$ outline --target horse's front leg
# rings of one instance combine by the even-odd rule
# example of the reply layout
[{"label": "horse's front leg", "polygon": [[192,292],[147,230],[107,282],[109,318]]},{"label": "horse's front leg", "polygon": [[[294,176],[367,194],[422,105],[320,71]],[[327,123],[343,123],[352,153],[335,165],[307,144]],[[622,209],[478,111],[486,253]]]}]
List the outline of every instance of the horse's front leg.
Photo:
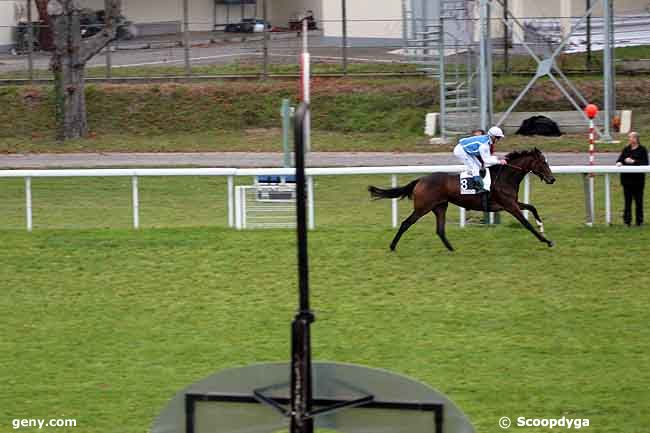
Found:
[{"label": "horse's front leg", "polygon": [[544,225],[542,220],[535,206],[525,203],[519,202],[517,203],[520,209],[530,211],[533,215],[535,219],[540,232],[540,233],[544,233]]},{"label": "horse's front leg", "polygon": [[525,218],[517,202],[513,201],[503,205],[504,209],[512,215],[526,228],[532,233],[542,242],[546,243],[549,247],[553,247],[554,243],[546,238],[534,228],[530,222]]}]

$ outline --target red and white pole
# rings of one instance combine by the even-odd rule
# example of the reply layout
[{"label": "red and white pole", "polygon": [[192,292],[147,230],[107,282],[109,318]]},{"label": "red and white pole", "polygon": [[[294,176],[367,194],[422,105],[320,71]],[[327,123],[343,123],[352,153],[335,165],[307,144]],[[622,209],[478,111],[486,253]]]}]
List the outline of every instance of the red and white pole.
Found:
[{"label": "red and white pole", "polygon": [[[591,166],[595,165],[595,130],[594,119],[598,113],[598,108],[595,104],[590,104],[585,107],[585,113],[589,120],[589,165]],[[588,204],[589,214],[587,220],[587,225],[592,226],[595,220],[595,209],[594,178],[594,173],[590,173],[588,181],[588,198],[589,202]]]},{"label": "red and white pole", "polygon": [[[589,165],[595,165],[595,130],[594,119],[597,115],[599,110],[595,104],[588,104],[585,108],[584,112],[589,119]],[[591,175],[593,176],[593,172]]]}]

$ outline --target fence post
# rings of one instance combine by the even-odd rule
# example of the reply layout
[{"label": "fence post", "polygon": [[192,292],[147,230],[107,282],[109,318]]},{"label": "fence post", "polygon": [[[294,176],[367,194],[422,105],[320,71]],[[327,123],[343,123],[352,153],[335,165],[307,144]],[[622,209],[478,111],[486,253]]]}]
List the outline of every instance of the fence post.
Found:
[{"label": "fence post", "polygon": [[440,96],[439,109],[440,113],[439,120],[440,137],[442,142],[446,142],[446,118],[447,114],[446,103],[446,98],[447,88],[445,83],[446,79],[445,68],[446,68],[445,59],[445,51],[444,20],[441,16],[439,31],[440,31],[439,52],[439,90]]},{"label": "fence post", "polygon": [[343,70],[343,74],[347,76],[348,70],[348,46],[347,9],[347,0],[342,0],[341,5],[342,29],[342,52]]},{"label": "fence post", "polygon": [[[34,30],[32,14],[32,0],[27,0],[27,10],[28,32],[28,73],[30,84],[33,84],[34,76],[33,51],[34,51]],[[39,28],[40,31],[44,31],[43,30]]]},{"label": "fence post", "polygon": [[588,174],[584,174],[584,187],[585,199],[586,221],[586,226],[593,226],[595,217],[594,214],[595,207],[594,206],[594,179],[593,175]]},{"label": "fence post", "polygon": [[606,214],[605,216],[607,225],[611,225],[611,189],[610,174],[606,172],[605,177],[605,210]]},{"label": "fence post", "polygon": [[132,176],[132,195],[133,217],[133,228],[138,230],[139,226],[139,199],[138,180],[138,176]]},{"label": "fence post", "polygon": [[241,188],[241,223],[242,223],[241,227],[242,229],[246,229],[247,225],[247,204],[246,197],[247,189],[245,188]]},{"label": "fence post", "polygon": [[309,230],[313,230],[315,228],[314,211],[314,198],[313,177],[308,175],[307,180],[307,193],[308,215],[308,226]]},{"label": "fence post", "polygon": [[106,78],[110,79],[111,77],[112,79],[112,67],[111,42],[110,42],[105,46],[106,54],[105,52],[106,58]]},{"label": "fence post", "polygon": [[237,230],[242,230],[242,214],[241,207],[242,209],[241,191],[243,187],[239,186],[240,187],[236,187],[234,196],[235,202],[235,226]]},{"label": "fence post", "polygon": [[466,224],[466,210],[464,207],[460,207],[460,218],[459,225],[460,223],[460,228],[465,228]]},{"label": "fence post", "polygon": [[234,196],[234,178],[232,175],[227,177],[227,185],[228,207],[228,225],[231,229],[234,225],[235,210],[233,206]]},{"label": "fence post", "polygon": [[[268,6],[267,2],[270,0],[263,0],[263,19],[264,23],[263,36],[263,76],[265,79],[268,78],[269,70],[269,33],[267,28],[268,18]],[[257,8],[257,1],[256,3],[255,3]]]},{"label": "fence post", "polygon": [[[392,210],[392,227],[396,229],[398,222],[398,201],[397,199],[393,199],[391,200]],[[391,179],[391,184],[392,188],[396,188],[398,186],[397,181],[397,176],[392,174]]]},{"label": "fence post", "polygon": [[26,208],[26,221],[27,231],[31,232],[33,228],[32,219],[32,198],[31,181],[31,177],[27,176],[29,177],[25,177],[25,186]]},{"label": "fence post", "polygon": [[189,18],[189,0],[183,0],[182,6],[183,8],[183,38],[184,52],[185,74],[186,76],[190,76],[192,72],[191,69],[190,53],[191,47],[190,48],[191,41],[190,41]]}]

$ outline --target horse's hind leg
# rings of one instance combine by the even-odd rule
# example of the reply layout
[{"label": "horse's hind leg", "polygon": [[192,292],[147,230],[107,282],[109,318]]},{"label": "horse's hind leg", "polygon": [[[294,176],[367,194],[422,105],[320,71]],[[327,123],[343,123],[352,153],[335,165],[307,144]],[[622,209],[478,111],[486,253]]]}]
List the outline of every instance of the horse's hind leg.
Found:
[{"label": "horse's hind leg", "polygon": [[540,233],[544,233],[544,225],[542,220],[537,210],[533,205],[525,203],[518,202],[520,209],[526,210],[530,211],[533,215],[536,221],[538,227],[540,231]]},{"label": "horse's hind leg", "polygon": [[418,210],[414,210],[409,217],[408,217],[402,222],[398,231],[392,241],[390,245],[391,251],[395,251],[397,244],[404,233],[414,224],[420,219],[423,214]]},{"label": "horse's hind leg", "polygon": [[444,203],[435,207],[432,211],[436,217],[437,231],[436,229],[437,234],[440,238],[443,243],[449,251],[454,251],[453,247],[448,240],[445,233],[446,213],[448,207],[448,203]]}]

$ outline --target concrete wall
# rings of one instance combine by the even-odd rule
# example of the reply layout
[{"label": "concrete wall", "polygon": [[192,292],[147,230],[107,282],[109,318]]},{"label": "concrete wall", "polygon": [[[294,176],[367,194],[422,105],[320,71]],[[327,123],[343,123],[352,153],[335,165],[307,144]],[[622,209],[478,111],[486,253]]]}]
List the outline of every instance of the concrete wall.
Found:
[{"label": "concrete wall", "polygon": [[[348,34],[349,38],[402,38],[402,11],[401,0],[382,0],[380,4],[377,0],[347,0]],[[341,37],[342,33],[341,18],[341,0],[323,0],[323,19],[329,21],[324,24],[325,36]],[[369,22],[361,22],[356,20],[372,20]]]},{"label": "concrete wall", "polygon": [[[529,18],[554,18],[574,16],[581,16],[585,10],[585,0],[509,0],[510,10],[516,17]],[[401,0],[382,0],[379,8],[377,0],[348,0],[348,20],[362,19],[367,20],[402,20]],[[348,26],[349,37],[401,37],[401,23],[376,22],[358,23],[350,22]],[[615,11],[617,15],[626,13],[647,11],[650,6],[650,0],[613,0],[615,5]],[[341,2],[337,0],[323,0],[323,20],[341,20]],[[325,35],[340,37],[342,32],[340,23],[333,22],[325,24]],[[503,35],[503,25],[495,19],[492,24],[493,36],[499,37]],[[504,13],[499,6],[494,6],[493,11],[493,17],[499,17]],[[564,29],[569,29],[571,20],[566,19],[560,20]],[[602,16],[602,9],[599,5],[595,11],[595,16]],[[478,7],[475,12],[478,19]],[[408,0],[409,4],[415,0]]]},{"label": "concrete wall", "polygon": [[0,0],[0,50],[4,51],[8,49],[13,42],[13,27],[17,20],[14,7],[15,7],[15,1]]},{"label": "concrete wall", "polygon": [[[0,52],[8,51],[14,44],[14,27],[21,19],[26,21],[27,14],[26,7],[27,4],[26,0],[0,0]],[[32,5],[32,15],[35,20],[38,15],[37,11],[34,5]]]},{"label": "concrete wall", "polygon": [[[650,10],[650,0],[614,0],[614,10],[616,15],[628,14],[633,13],[638,13]],[[584,14],[585,10],[585,0],[572,0],[572,4],[571,9],[572,15],[577,16]],[[599,4],[595,10],[595,16],[602,16],[602,8]]]}]

